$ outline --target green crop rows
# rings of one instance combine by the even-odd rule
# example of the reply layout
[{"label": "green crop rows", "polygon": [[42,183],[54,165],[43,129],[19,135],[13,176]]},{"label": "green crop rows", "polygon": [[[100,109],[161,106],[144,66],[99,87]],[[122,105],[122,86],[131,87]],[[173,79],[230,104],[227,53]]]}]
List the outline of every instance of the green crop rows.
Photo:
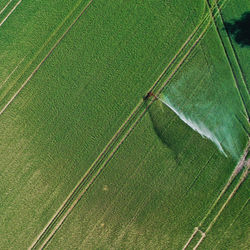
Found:
[{"label": "green crop rows", "polygon": [[[223,28],[225,22],[242,13],[249,5],[246,0],[236,5],[233,0],[207,1],[165,1],[161,0],[133,1],[76,0],[72,1],[28,0],[7,0],[0,3],[0,125],[0,214],[1,218],[0,235],[0,249],[48,248],[53,249],[180,249],[191,239],[186,248],[194,247],[197,243],[208,249],[214,241],[221,250],[225,241],[229,248],[237,249],[237,243],[246,248],[248,227],[245,223],[240,233],[235,233],[244,222],[241,214],[247,214],[247,177],[248,165],[244,162],[238,163],[248,143],[249,126],[248,121],[249,96],[247,91],[249,75],[249,48],[242,48],[233,41]],[[190,119],[197,125],[207,129],[204,138],[190,127],[185,119]],[[150,90],[162,99],[141,99]],[[218,150],[218,143],[223,148],[224,154]],[[240,169],[239,174],[234,171],[236,164]],[[163,103],[170,100],[172,104],[168,107]],[[199,242],[204,231],[207,236]],[[232,212],[238,216],[228,216]],[[207,134],[213,134],[209,140]],[[194,238],[190,237],[194,231]]]}]

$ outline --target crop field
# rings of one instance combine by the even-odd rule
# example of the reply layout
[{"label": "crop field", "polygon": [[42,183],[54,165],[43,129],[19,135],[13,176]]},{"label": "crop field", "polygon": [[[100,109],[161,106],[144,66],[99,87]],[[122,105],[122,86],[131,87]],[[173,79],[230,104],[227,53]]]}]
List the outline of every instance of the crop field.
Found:
[{"label": "crop field", "polygon": [[[162,0],[133,1],[75,0],[71,1],[29,0],[2,0],[0,4],[0,216],[0,249],[176,249],[230,249],[249,249],[249,226],[247,222],[249,201],[249,155],[249,107],[250,53],[249,46],[241,46],[225,27],[235,19],[240,19],[244,12],[250,11],[250,4],[245,0],[238,4],[233,0],[170,1]],[[151,92],[147,99],[142,97]]]}]

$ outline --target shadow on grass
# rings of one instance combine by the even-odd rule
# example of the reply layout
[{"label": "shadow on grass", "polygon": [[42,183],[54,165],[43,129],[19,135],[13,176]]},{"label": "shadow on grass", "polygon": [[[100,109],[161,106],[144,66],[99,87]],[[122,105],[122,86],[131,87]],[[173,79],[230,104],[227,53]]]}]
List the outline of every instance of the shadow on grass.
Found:
[{"label": "shadow on grass", "polygon": [[239,20],[233,20],[233,22],[225,22],[225,28],[228,34],[232,35],[237,43],[242,47],[249,46],[250,46],[250,12],[245,12],[241,17]]}]

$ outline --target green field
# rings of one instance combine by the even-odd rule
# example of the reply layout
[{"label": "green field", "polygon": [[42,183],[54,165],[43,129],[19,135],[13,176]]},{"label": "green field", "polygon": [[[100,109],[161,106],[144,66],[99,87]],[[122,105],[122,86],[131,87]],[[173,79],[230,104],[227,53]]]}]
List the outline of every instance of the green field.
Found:
[{"label": "green field", "polygon": [[[120,247],[124,249],[133,248],[134,244],[141,249],[147,246],[151,249],[178,249],[182,247],[186,238],[193,229],[197,225],[216,197],[228,178],[233,167],[232,163],[221,155],[213,144],[196,133],[182,122],[174,113],[158,103],[155,103],[140,124],[124,143],[93,186],[82,198],[53,239],[49,248],[53,249],[57,247],[81,247],[87,246],[97,249],[106,249],[110,247],[115,249]],[[176,136],[168,137],[176,131]],[[138,157],[133,157],[135,149]],[[161,120],[156,119],[160,116],[163,116]],[[154,130],[158,130],[158,136]],[[74,236],[69,238],[68,234]]]},{"label": "green field", "polygon": [[[249,98],[248,89],[250,48],[242,48],[230,39],[223,28],[223,18],[227,21],[239,16],[250,7],[246,0],[236,5],[233,0],[209,1],[177,1],[152,0],[142,1],[108,1],[100,0],[86,1],[13,0],[0,2],[0,62],[0,214],[1,218],[0,235],[0,249],[20,249],[45,247],[52,249],[182,249],[197,226],[204,231],[216,220],[199,248],[209,249],[214,240],[221,250],[226,240],[229,248],[236,249],[238,243],[247,248],[247,223],[242,228],[242,233],[235,233],[244,221],[241,212],[247,214],[247,178],[217,219],[218,212],[239,182],[242,171],[235,177],[232,173],[248,144],[249,128],[248,118]],[[150,90],[158,95],[161,100],[141,99]],[[197,233],[189,246],[193,246],[200,240]],[[199,127],[198,133],[192,129],[190,123]],[[227,217],[231,212],[237,214],[237,218]]]}]

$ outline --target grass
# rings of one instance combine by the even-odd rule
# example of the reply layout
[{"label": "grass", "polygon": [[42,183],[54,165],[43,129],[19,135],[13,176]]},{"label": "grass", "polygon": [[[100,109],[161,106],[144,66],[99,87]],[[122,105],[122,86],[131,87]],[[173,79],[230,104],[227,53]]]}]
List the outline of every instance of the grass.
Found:
[{"label": "grass", "polygon": [[[197,10],[197,16],[189,15],[190,7],[188,3],[177,16],[174,11],[178,9],[178,1],[170,8],[161,1],[134,4],[127,2],[112,2],[96,1],[73,27],[13,102],[1,115],[1,131],[0,140],[4,142],[1,146],[1,204],[0,209],[3,223],[0,229],[2,237],[1,247],[26,248],[39,233],[112,136],[129,114],[185,40],[199,19],[204,6],[201,2],[193,5]],[[64,26],[53,36],[53,32],[60,24],[76,3],[65,3],[59,14],[51,10],[58,9],[58,2],[53,1],[31,2],[26,1],[19,6],[2,27],[3,38],[0,42],[4,49],[0,59],[7,58],[1,66],[1,76],[4,80],[20,60],[26,56],[20,71],[16,72],[2,90],[1,107],[30,74],[51,48],[60,34],[66,29],[72,19],[66,21]],[[41,47],[50,37],[52,38],[42,50]],[[79,13],[78,9],[73,14],[73,18]],[[177,29],[171,30],[172,25],[176,25]],[[185,20],[181,19],[183,15],[188,16]],[[52,26],[45,25],[53,22]],[[169,43],[170,36],[173,42]]]}]

